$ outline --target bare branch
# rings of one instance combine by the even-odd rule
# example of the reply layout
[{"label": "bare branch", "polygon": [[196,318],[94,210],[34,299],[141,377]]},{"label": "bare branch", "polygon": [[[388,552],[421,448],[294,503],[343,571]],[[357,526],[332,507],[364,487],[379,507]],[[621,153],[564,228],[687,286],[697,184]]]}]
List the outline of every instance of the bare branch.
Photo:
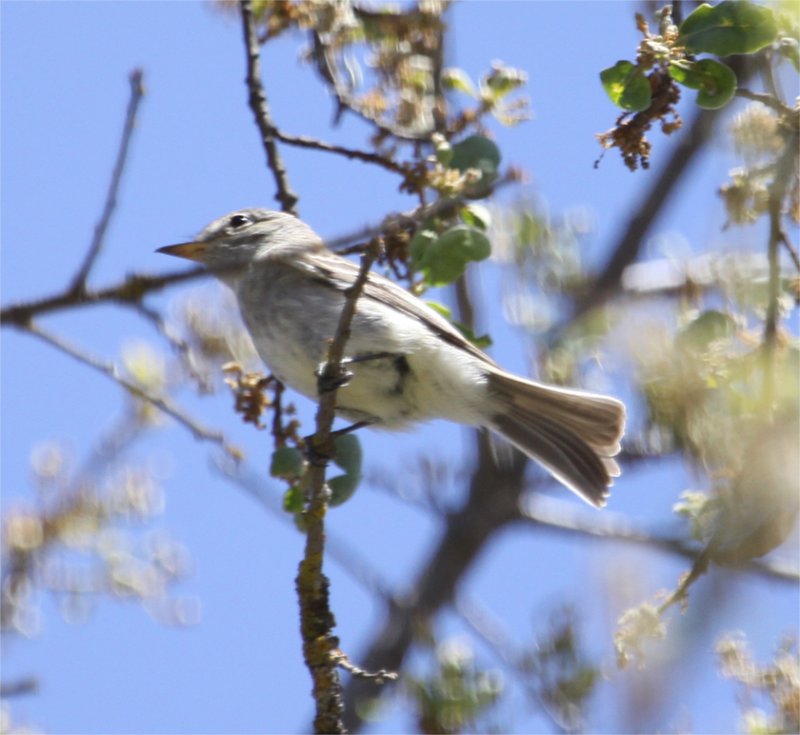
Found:
[{"label": "bare branch", "polygon": [[398,163],[386,156],[372,152],[364,151],[330,143],[306,136],[300,136],[284,133],[274,127],[270,127],[271,134],[280,141],[296,147],[322,151],[341,155],[347,158],[358,160],[367,163],[371,163],[404,176],[412,170],[411,165]]},{"label": "bare branch", "polygon": [[146,305],[140,301],[135,303],[136,311],[152,323],[155,328],[173,348],[182,359],[182,363],[189,375],[195,382],[201,392],[211,392],[213,385],[208,375],[201,374],[197,368],[197,362],[193,353],[191,345],[174,330],[159,311]]},{"label": "bare branch", "polygon": [[785,248],[789,254],[797,271],[800,272],[800,256],[797,249],[790,240],[785,230],[781,230],[780,234],[780,238]]},{"label": "bare branch", "polygon": [[231,458],[238,459],[242,456],[240,451],[228,443],[222,433],[213,431],[197,423],[167,398],[151,394],[135,383],[123,377],[113,363],[106,363],[81,351],[60,338],[42,329],[36,323],[29,323],[25,328],[26,332],[37,337],[54,348],[101,373],[113,380],[135,398],[145,401],[173,419],[190,431],[195,438],[218,444]]},{"label": "bare branch", "polygon": [[[600,516],[587,514],[573,503],[539,494],[530,494],[520,506],[520,520],[532,523],[554,532],[587,536],[600,540],[629,544],[666,552],[694,561],[702,554],[702,547],[679,537],[650,533],[638,527],[625,517],[607,510]],[[800,579],[798,570],[774,561],[752,560],[740,567],[741,571],[756,574],[779,581],[797,584]]]},{"label": "bare branch", "polygon": [[55,311],[109,302],[124,304],[136,304],[148,293],[158,291],[169,285],[211,275],[203,266],[189,270],[176,271],[160,276],[139,275],[135,274],[126,277],[121,283],[98,290],[78,293],[69,288],[58,294],[37,300],[9,306],[0,310],[0,325],[26,327],[34,317]]},{"label": "bare branch", "polygon": [[[10,305],[0,310],[0,325],[5,326],[11,325],[24,327],[36,316],[50,312],[102,303],[113,302],[129,305],[137,305],[146,294],[160,290],[170,285],[211,275],[210,271],[204,266],[157,276],[132,274],[118,284],[98,290],[78,293],[69,288],[60,293],[33,301]],[[379,223],[327,240],[326,244],[328,248],[336,250],[354,242],[370,240],[386,231],[409,223],[416,225],[431,217],[442,215],[457,209],[465,203],[464,197],[442,198],[429,205],[421,206],[404,213],[390,214]],[[518,180],[516,173],[512,170],[503,175],[494,186],[494,191]],[[214,274],[224,272],[223,268],[216,268]]]},{"label": "bare branch", "polygon": [[117,203],[117,195],[126,163],[131,139],[136,125],[136,119],[140,103],[144,95],[143,74],[142,69],[134,69],[129,76],[131,91],[117,157],[114,166],[101,217],[95,228],[93,239],[83,262],[73,279],[69,291],[81,294],[85,292],[87,278],[94,264],[102,249],[106,232]]},{"label": "bare branch", "polygon": [[695,558],[689,571],[682,576],[677,587],[658,607],[658,611],[659,615],[663,615],[668,609],[674,605],[683,603],[688,597],[689,590],[696,581],[708,571],[711,553],[711,544]]},{"label": "bare branch", "polygon": [[34,694],[39,691],[39,680],[35,677],[30,676],[7,682],[3,682],[0,686],[0,698],[6,699],[7,698],[25,695]]},{"label": "bare branch", "polygon": [[281,205],[282,211],[297,215],[296,204],[299,197],[291,190],[288,180],[288,176],[275,141],[275,127],[272,122],[265,91],[261,79],[260,50],[258,38],[255,28],[251,0],[240,0],[247,64],[247,72],[246,81],[249,92],[249,102],[262,138],[262,143],[266,153],[268,168],[272,171],[277,188],[276,199]]},{"label": "bare branch", "polygon": [[772,109],[782,115],[787,116],[794,114],[793,110],[784,104],[776,97],[770,94],[760,93],[753,92],[740,86],[736,91],[735,95],[746,99],[758,102]]}]

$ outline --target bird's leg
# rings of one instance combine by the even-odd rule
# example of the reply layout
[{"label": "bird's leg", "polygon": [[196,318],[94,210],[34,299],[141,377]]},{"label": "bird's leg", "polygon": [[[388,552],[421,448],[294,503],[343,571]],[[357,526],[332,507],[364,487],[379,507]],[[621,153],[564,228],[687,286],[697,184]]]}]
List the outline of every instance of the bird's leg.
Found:
[{"label": "bird's leg", "polygon": [[[324,464],[335,458],[335,450],[331,453],[324,451],[314,443],[314,434],[304,437],[304,453],[309,463],[317,465]],[[352,433],[362,428],[369,426],[372,422],[366,420],[362,420],[337,430],[330,432],[331,447],[338,437]]]},{"label": "bird's leg", "polygon": [[364,353],[351,357],[347,357],[342,360],[342,364],[345,365],[380,359],[396,359],[403,356],[401,354],[384,351],[380,352]]},{"label": "bird's leg", "polygon": [[352,433],[360,429],[371,425],[372,421],[362,420],[340,429],[331,432],[331,435],[334,440],[341,436]]},{"label": "bird's leg", "polygon": [[340,364],[342,368],[341,374],[337,376],[327,375],[325,369],[328,364],[327,362],[320,364],[315,372],[318,383],[318,389],[320,393],[331,392],[347,385],[353,376],[352,372],[347,370],[345,366],[358,363],[381,359],[398,359],[403,358],[403,355],[389,352],[376,352],[372,353],[364,353],[351,357],[346,357],[342,359]]}]

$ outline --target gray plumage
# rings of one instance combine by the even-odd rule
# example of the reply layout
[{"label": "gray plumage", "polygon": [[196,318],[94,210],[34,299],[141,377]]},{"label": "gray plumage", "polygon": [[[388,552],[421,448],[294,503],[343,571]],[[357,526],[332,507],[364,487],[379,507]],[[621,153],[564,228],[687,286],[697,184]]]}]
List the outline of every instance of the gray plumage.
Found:
[{"label": "gray plumage", "polygon": [[[370,273],[357,306],[345,352],[358,361],[348,366],[354,377],[337,392],[337,413],[352,421],[365,421],[379,428],[401,430],[421,421],[441,418],[494,430],[552,473],[556,478],[592,505],[603,507],[613,477],[620,475],[614,457],[619,451],[625,418],[624,404],[611,397],[545,385],[507,373],[469,341],[443,317],[395,283],[375,273]],[[226,215],[207,226],[193,242],[164,247],[159,251],[204,263],[235,292],[246,325],[261,358],[280,380],[314,400],[317,396],[316,369],[325,358],[328,342],[334,333],[345,301],[344,291],[356,280],[358,266],[328,250],[310,227],[291,215],[260,209],[246,209]]]}]

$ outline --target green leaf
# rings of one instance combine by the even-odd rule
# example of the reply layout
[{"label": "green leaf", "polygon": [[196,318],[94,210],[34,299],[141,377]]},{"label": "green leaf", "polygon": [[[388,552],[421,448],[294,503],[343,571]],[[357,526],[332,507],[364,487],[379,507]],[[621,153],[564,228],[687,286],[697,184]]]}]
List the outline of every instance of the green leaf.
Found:
[{"label": "green leaf", "polygon": [[482,204],[471,203],[462,208],[460,214],[461,218],[464,223],[485,231],[491,226],[491,214],[488,208]]},{"label": "green leaf", "polygon": [[475,135],[467,138],[453,146],[453,156],[448,167],[464,172],[470,169],[477,169],[481,174],[480,180],[466,189],[466,194],[475,198],[480,198],[488,194],[492,183],[496,180],[501,159],[500,151],[494,142],[483,136]]},{"label": "green leaf", "polygon": [[360,442],[356,434],[345,434],[337,437],[334,442],[336,453],[334,459],[335,464],[345,470],[345,474],[329,479],[328,484],[331,491],[331,496],[329,502],[329,506],[339,506],[353,495],[361,480],[362,452]]},{"label": "green leaf", "polygon": [[290,513],[301,513],[304,507],[304,499],[303,494],[299,485],[293,485],[285,491],[283,498],[283,510]]},{"label": "green leaf", "polygon": [[345,474],[330,479],[328,483],[331,493],[329,501],[329,506],[334,507],[341,505],[352,497],[360,482],[360,476],[354,476],[349,474]]},{"label": "green leaf", "polygon": [[719,109],[728,103],[735,94],[737,86],[737,77],[731,68],[713,59],[703,59],[695,62],[685,61],[672,63],[669,69],[671,77],[681,84],[689,88],[699,90],[696,103],[701,107],[708,109]]},{"label": "green leaf", "polygon": [[486,235],[477,228],[466,225],[458,225],[449,229],[427,248],[425,257],[422,263],[422,269],[427,281],[432,285],[445,285],[451,283],[459,277],[464,271],[468,262],[482,260],[488,257],[491,251],[491,245]]},{"label": "green leaf", "polygon": [[614,104],[628,111],[639,111],[647,109],[651,105],[652,93],[649,80],[644,74],[644,70],[630,61],[620,60],[612,67],[604,69],[600,74],[601,81],[607,94]]},{"label": "green leaf", "polygon": [[494,342],[488,334],[480,335],[475,335],[474,331],[469,327],[461,322],[453,321],[452,324],[460,331],[463,336],[477,347],[481,349],[489,348]]},{"label": "green leaf", "polygon": [[435,301],[428,300],[424,302],[431,308],[442,316],[449,320],[451,315],[451,309],[445,305]]},{"label": "green leaf", "polygon": [[409,245],[409,252],[414,266],[418,271],[421,267],[425,260],[427,251],[431,244],[437,240],[437,234],[433,230],[425,229],[419,229],[414,235]]},{"label": "green leaf", "polygon": [[304,461],[302,453],[298,449],[291,447],[282,447],[275,450],[272,455],[270,470],[271,476],[280,478],[291,479],[297,477],[302,473]]},{"label": "green leaf", "polygon": [[687,51],[693,54],[706,52],[722,56],[754,53],[772,43],[777,36],[777,25],[775,15],[771,9],[743,0],[726,0],[715,6],[704,4],[695,9],[681,24],[678,42],[686,47]]},{"label": "green leaf", "polygon": [[462,69],[453,67],[443,70],[441,78],[443,89],[461,91],[473,97],[478,96],[472,82],[468,75]]},{"label": "green leaf", "polygon": [[335,464],[347,472],[352,474],[356,474],[360,473],[362,462],[362,451],[359,438],[353,433],[339,435],[334,440],[335,454],[334,460]]},{"label": "green leaf", "polygon": [[507,67],[500,64],[496,64],[490,73],[485,76],[481,83],[481,89],[484,95],[495,102],[501,99],[513,91],[527,83],[527,76],[525,72],[512,67]]},{"label": "green leaf", "polygon": [[435,154],[437,161],[448,168],[453,158],[453,149],[451,145],[448,141],[445,140],[435,145]]}]

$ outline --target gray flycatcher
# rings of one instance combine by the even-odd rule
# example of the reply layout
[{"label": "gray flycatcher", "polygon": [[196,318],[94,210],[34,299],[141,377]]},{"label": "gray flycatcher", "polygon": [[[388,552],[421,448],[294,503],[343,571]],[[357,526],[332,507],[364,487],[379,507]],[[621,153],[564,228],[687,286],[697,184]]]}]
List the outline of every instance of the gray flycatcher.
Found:
[{"label": "gray flycatcher", "polygon": [[[416,422],[440,418],[471,426],[484,427],[500,434],[591,505],[603,507],[610,483],[620,472],[614,457],[619,451],[625,420],[625,406],[615,398],[542,384],[507,373],[437,312],[395,283],[371,271],[360,296],[345,349],[353,377],[337,392],[337,413],[348,420],[399,431]],[[313,400],[318,398],[317,370],[326,357],[328,344],[335,332],[346,298],[344,292],[356,279],[359,267],[328,249],[313,229],[292,215],[261,209],[245,209],[220,217],[205,228],[194,241],[160,248],[159,252],[201,262],[236,293],[242,316],[259,354],[276,378]]]}]

